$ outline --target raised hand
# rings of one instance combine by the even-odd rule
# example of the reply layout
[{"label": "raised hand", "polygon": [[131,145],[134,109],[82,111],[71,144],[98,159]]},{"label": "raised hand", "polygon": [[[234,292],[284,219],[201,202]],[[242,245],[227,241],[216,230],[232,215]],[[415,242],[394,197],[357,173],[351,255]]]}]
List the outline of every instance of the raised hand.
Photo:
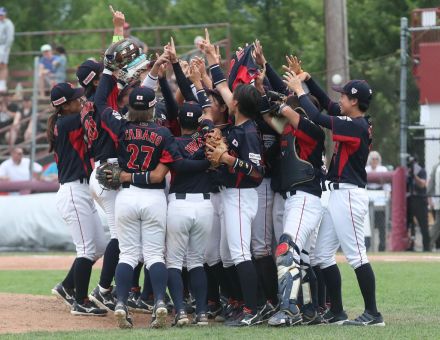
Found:
[{"label": "raised hand", "polygon": [[196,64],[194,63],[193,62],[189,68],[189,78],[193,84],[197,86],[197,84],[201,83],[202,76],[200,71]]},{"label": "raised hand", "polygon": [[175,45],[173,37],[170,37],[170,41],[165,47],[165,51],[169,52],[168,53],[169,57],[171,63],[176,63],[178,60]]},{"label": "raised hand", "polygon": [[294,72],[288,71],[283,75],[283,82],[293,91],[298,95],[302,94],[304,91],[302,87],[301,81],[297,75]]},{"label": "raised hand", "polygon": [[298,59],[297,56],[289,55],[291,56],[286,56],[286,60],[288,64],[288,66],[291,72],[293,72],[298,75],[304,72],[301,67],[301,60]]},{"label": "raised hand", "polygon": [[264,67],[265,63],[266,65],[266,60],[263,53],[263,48],[258,39],[256,39],[254,43],[254,53],[255,61],[259,66]]},{"label": "raised hand", "polygon": [[109,5],[109,8],[113,16],[113,24],[115,28],[123,28],[125,21],[125,15],[121,12],[119,11],[115,11],[111,5]]},{"label": "raised hand", "polygon": [[206,67],[204,59],[197,56],[191,60],[191,64],[194,64],[195,68],[196,66],[197,68],[200,73],[202,77],[202,78],[206,76]]},{"label": "raised hand", "polygon": [[265,92],[263,84],[266,73],[266,69],[264,66],[259,72],[257,77],[255,80],[255,88],[261,93],[259,94],[264,94]]}]

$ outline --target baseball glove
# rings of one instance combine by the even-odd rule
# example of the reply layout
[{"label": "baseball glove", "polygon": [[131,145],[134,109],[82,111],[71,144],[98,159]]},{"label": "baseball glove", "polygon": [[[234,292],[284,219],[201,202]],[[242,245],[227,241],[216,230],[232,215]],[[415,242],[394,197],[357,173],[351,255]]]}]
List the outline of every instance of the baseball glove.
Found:
[{"label": "baseball glove", "polygon": [[224,152],[228,152],[228,146],[225,139],[222,135],[221,130],[217,128],[212,129],[206,136],[205,141],[206,146],[205,149],[205,154],[210,152],[210,160],[212,167],[217,167],[221,165],[220,159]]},{"label": "baseball glove", "polygon": [[120,181],[120,174],[122,170],[117,163],[102,163],[96,170],[96,178],[101,186],[108,190],[118,190],[121,184]]}]

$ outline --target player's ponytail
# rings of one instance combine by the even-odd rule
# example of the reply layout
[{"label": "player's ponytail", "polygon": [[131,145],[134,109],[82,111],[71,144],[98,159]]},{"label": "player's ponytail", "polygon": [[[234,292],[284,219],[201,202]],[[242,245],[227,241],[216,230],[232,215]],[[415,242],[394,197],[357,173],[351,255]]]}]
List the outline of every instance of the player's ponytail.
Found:
[{"label": "player's ponytail", "polygon": [[52,115],[49,116],[47,123],[47,129],[46,131],[47,137],[49,144],[49,152],[51,152],[54,150],[55,138],[55,127],[57,119],[61,112],[61,107],[57,107],[55,111]]}]

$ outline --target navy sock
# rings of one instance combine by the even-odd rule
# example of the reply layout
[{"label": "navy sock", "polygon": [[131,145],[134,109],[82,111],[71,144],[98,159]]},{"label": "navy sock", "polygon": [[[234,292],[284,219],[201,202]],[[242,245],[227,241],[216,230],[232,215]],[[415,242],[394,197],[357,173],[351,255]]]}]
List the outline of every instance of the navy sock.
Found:
[{"label": "navy sock", "polygon": [[76,259],[73,262],[71,267],[68,273],[65,278],[62,282],[62,286],[65,288],[70,289],[74,289],[75,287],[74,275]]},{"label": "navy sock", "polygon": [[197,267],[189,270],[190,284],[192,291],[192,293],[196,301],[196,313],[206,313],[207,309],[207,291],[208,291],[206,274],[203,267]]},{"label": "navy sock", "polygon": [[321,272],[323,275],[328,295],[330,299],[331,307],[331,311],[336,314],[337,314],[343,311],[342,297],[341,288],[341,277],[339,269],[336,264],[321,270]]},{"label": "navy sock", "polygon": [[250,261],[244,261],[236,266],[238,275],[245,304],[246,307],[253,313],[257,312],[257,275],[254,264]]},{"label": "navy sock", "polygon": [[143,289],[141,295],[141,299],[145,301],[147,301],[152,295],[153,297],[153,289],[151,284],[151,280],[149,271],[144,265],[144,282]]},{"label": "navy sock", "polygon": [[103,265],[100,277],[99,285],[103,288],[108,289],[112,283],[115,273],[116,267],[118,263],[120,250],[119,249],[119,244],[117,239],[111,239],[106,248],[103,258]]},{"label": "navy sock", "polygon": [[173,301],[176,313],[183,309],[183,290],[184,290],[181,270],[174,268],[168,268],[168,286],[169,292]]},{"label": "navy sock", "polygon": [[154,296],[155,304],[159,300],[164,301],[165,293],[167,282],[167,270],[165,264],[161,262],[157,262],[151,265],[149,269],[151,281]]},{"label": "navy sock", "polygon": [[365,306],[365,310],[369,313],[375,316],[378,314],[376,303],[375,284],[375,276],[370,263],[367,263],[355,269],[355,271],[360,289],[363,297]]},{"label": "navy sock", "polygon": [[278,302],[278,287],[277,268],[273,257],[270,255],[255,260],[255,266],[259,280],[265,296],[267,300],[270,300],[275,306]]},{"label": "navy sock", "polygon": [[131,287],[139,287],[139,284],[140,274],[144,265],[142,262],[139,262],[137,266],[134,269],[133,273],[133,277],[131,285]]},{"label": "navy sock", "polygon": [[316,303],[315,307],[317,308],[320,307],[324,309],[326,308],[326,288],[324,279],[323,275],[319,266],[314,266],[313,269],[314,272],[317,280],[317,290],[315,300],[316,298]]},{"label": "navy sock", "polygon": [[184,297],[188,297],[188,296],[191,291],[190,285],[189,282],[189,277],[187,267],[183,267],[181,273],[182,277],[183,287]]},{"label": "navy sock", "polygon": [[82,304],[84,303],[84,299],[88,297],[88,290],[91,274],[93,263],[90,259],[82,258],[76,258],[75,265],[74,273],[75,291],[75,298],[77,303]]},{"label": "navy sock", "polygon": [[204,264],[205,274],[206,272],[207,286],[207,301],[219,304],[220,299],[219,292],[219,282],[216,275],[215,271],[218,264],[213,266],[209,266],[208,264]]},{"label": "navy sock", "polygon": [[243,297],[240,284],[240,280],[239,280],[236,266],[230,266],[232,267],[225,268],[225,272],[226,280],[228,280],[228,287],[230,290],[230,298],[231,298],[238,301],[242,301]]},{"label": "navy sock", "polygon": [[128,264],[124,263],[119,263],[116,268],[115,278],[116,286],[116,293],[118,301],[127,304],[128,297],[131,287],[133,272],[133,267]]}]

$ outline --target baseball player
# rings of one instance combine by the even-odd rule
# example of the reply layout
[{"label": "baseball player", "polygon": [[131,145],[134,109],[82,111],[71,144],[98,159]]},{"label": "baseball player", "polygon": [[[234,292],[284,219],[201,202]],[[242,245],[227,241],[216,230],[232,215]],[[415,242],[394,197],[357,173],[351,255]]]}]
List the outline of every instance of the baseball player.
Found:
[{"label": "baseball player", "polygon": [[[319,323],[320,318],[312,303],[309,282],[314,275],[310,265],[309,254],[311,236],[318,227],[321,217],[322,206],[320,201],[321,191],[321,170],[325,136],[320,127],[307,119],[300,107],[293,109],[285,103],[279,107],[279,113],[288,119],[288,124],[284,127],[280,142],[281,154],[281,186],[282,194],[285,199],[285,208],[283,226],[283,233],[280,238],[276,253],[278,274],[278,285],[280,301],[280,310],[268,320],[270,326],[285,326],[294,325],[302,322],[306,324]],[[300,287],[302,287],[303,307],[301,311],[298,307],[298,296]],[[266,120],[270,123],[271,119],[265,115]]]},{"label": "baseball player", "polygon": [[[188,269],[191,291],[195,298],[196,304],[196,316],[192,324],[201,325],[208,325],[206,297],[207,293],[207,283],[203,265],[206,242],[212,226],[213,214],[213,206],[210,199],[211,179],[209,172],[203,170],[197,173],[171,172],[171,179],[167,220],[167,241],[166,260],[168,271],[168,287],[175,306],[176,314],[173,325],[182,326],[188,323],[188,318],[183,305],[183,293],[182,268],[185,255]],[[202,107],[195,103],[184,103],[179,110],[179,120],[182,132],[181,137],[176,137],[175,140],[182,157],[188,159],[205,159],[204,144],[201,135],[197,136],[198,121],[202,114]]]},{"label": "baseball player", "polygon": [[[330,116],[322,114],[313,106],[302,88],[300,78],[293,73],[287,74],[287,80],[299,97],[301,105],[306,111],[311,120],[322,126],[332,130],[333,141],[337,142],[327,177],[329,181],[330,196],[326,214],[330,215],[331,219],[325,219],[326,223],[321,224],[316,244],[315,257],[321,268],[331,303],[331,309],[322,317],[330,323],[353,325],[368,325],[385,326],[384,321],[376,306],[375,285],[375,276],[367,258],[364,240],[364,220],[368,207],[368,197],[365,190],[367,180],[365,168],[371,143],[372,127],[369,118],[365,114],[368,109],[373,92],[365,80],[354,80],[350,81],[342,87],[333,87],[336,91],[342,93],[338,104],[332,102],[307,73],[303,72],[302,76],[313,95],[317,97],[322,107],[325,107],[330,114],[337,114],[341,116]],[[341,291],[341,280],[340,273],[335,260],[335,253],[340,245],[349,263],[355,271],[361,292],[364,299],[365,311],[354,320],[348,320],[347,315],[343,309]]]},{"label": "baseball player", "polygon": [[103,255],[106,245],[106,241],[103,228],[88,188],[89,177],[91,172],[91,165],[83,135],[80,112],[82,108],[81,97],[83,93],[82,88],[77,89],[68,83],[59,83],[51,91],[51,102],[56,111],[49,117],[47,133],[50,144],[50,151],[54,151],[54,156],[57,164],[60,187],[57,194],[57,209],[71,230],[73,241],[76,247],[77,257],[64,281],[53,288],[52,293],[63,299],[71,308],[71,314],[76,315],[94,315],[101,316],[106,315],[107,310],[99,308],[87,298],[87,293],[93,264]]},{"label": "baseball player", "polygon": [[[229,153],[223,153],[219,159],[223,164],[220,168],[220,178],[222,185],[220,190],[226,235],[230,253],[238,274],[245,304],[243,308],[243,313],[235,320],[228,325],[233,326],[248,326],[255,325],[261,322],[260,314],[257,308],[257,274],[251,258],[250,246],[251,238],[251,224],[256,215],[258,207],[258,195],[255,188],[261,183],[263,177],[262,150],[261,140],[255,123],[253,119],[259,111],[260,96],[257,90],[252,85],[238,85],[232,94],[217,61],[215,48],[210,42],[207,30],[205,40],[201,45],[207,57],[213,81],[216,88],[220,93],[228,106],[230,113],[234,115],[235,121],[228,134],[227,141],[230,148]],[[214,150],[207,153],[208,160],[216,156]]]}]

